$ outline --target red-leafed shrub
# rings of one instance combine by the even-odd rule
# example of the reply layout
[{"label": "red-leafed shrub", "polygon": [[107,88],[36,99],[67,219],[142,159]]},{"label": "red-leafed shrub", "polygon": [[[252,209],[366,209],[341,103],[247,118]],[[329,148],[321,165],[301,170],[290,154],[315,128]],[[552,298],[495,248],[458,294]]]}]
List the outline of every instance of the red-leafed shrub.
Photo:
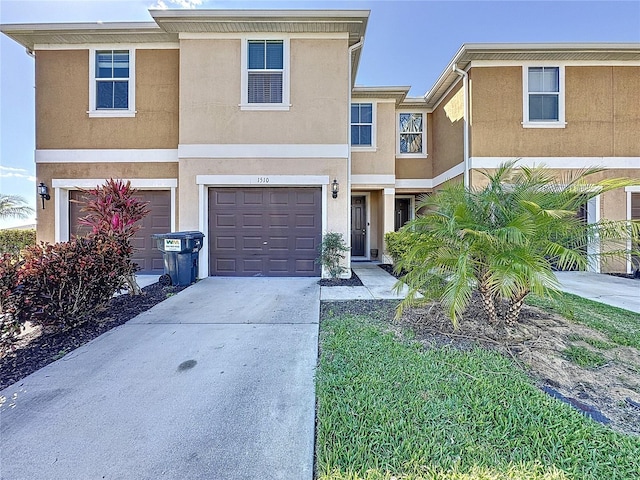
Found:
[{"label": "red-leafed shrub", "polygon": [[18,271],[22,264],[16,256],[7,253],[0,255],[0,353],[10,348],[21,331],[24,320],[22,316],[18,315],[18,301],[17,282]]},{"label": "red-leafed shrub", "polygon": [[131,248],[128,244],[120,242],[116,238],[99,234],[74,239],[68,242],[53,244],[42,243],[23,250],[24,263],[17,273],[18,293],[18,320],[29,320],[48,329],[65,330],[85,322],[91,313],[104,308],[107,303],[124,284],[123,275],[131,270],[130,262]]},{"label": "red-leafed shrub", "polygon": [[130,260],[133,250],[129,248],[131,238],[141,227],[139,221],[145,217],[149,212],[147,208],[148,202],[141,201],[134,196],[135,192],[129,181],[125,182],[119,180],[109,179],[104,185],[91,189],[82,190],[86,199],[81,211],[88,214],[78,222],[82,225],[90,227],[93,235],[106,235],[122,246],[123,251],[128,251],[129,267],[121,272],[130,294],[139,294],[141,291],[135,280],[136,265]]},{"label": "red-leafed shrub", "polygon": [[148,214],[147,203],[136,199],[129,182],[109,180],[101,187],[84,191],[88,199],[82,211],[89,213],[80,222],[91,227],[92,231],[88,236],[74,238],[68,242],[52,244],[42,243],[30,246],[21,251],[21,260],[8,254],[0,257],[0,349],[9,348],[20,332],[24,322],[28,320],[47,329],[57,331],[67,330],[87,321],[93,313],[104,308],[116,292],[127,285],[131,293],[139,293],[140,289],[135,282],[136,266],[131,259],[133,252],[130,239],[140,227],[137,222]]}]

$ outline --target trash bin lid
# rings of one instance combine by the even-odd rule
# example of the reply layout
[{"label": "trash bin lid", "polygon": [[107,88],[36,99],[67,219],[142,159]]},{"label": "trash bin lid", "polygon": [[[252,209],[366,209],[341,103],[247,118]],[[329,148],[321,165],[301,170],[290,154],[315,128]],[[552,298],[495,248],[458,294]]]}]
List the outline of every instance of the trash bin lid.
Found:
[{"label": "trash bin lid", "polygon": [[172,232],[161,234],[152,234],[151,237],[155,239],[187,239],[204,238],[204,233],[197,231],[181,231],[177,232]]}]

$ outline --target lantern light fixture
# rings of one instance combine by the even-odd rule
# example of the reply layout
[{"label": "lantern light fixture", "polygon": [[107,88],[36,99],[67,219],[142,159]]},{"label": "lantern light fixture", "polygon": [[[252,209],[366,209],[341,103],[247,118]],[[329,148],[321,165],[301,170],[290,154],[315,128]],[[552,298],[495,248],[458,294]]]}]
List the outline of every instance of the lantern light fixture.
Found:
[{"label": "lantern light fixture", "polygon": [[336,199],[338,195],[339,189],[339,184],[337,180],[338,179],[334,179],[331,185],[332,197],[332,198]]},{"label": "lantern light fixture", "polygon": [[42,209],[45,209],[45,200],[50,200],[50,196],[47,185],[43,182],[40,182],[40,183],[37,188],[38,189],[38,193],[41,198],[42,202]]}]

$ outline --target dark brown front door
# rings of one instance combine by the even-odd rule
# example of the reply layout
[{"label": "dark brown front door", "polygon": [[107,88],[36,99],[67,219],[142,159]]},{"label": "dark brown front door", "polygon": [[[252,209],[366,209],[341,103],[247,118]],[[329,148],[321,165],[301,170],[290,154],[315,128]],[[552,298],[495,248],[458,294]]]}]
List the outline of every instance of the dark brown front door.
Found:
[{"label": "dark brown front door", "polygon": [[320,276],[320,267],[315,263],[322,234],[321,217],[321,188],[259,188],[209,188],[209,221],[210,275],[223,276]]},{"label": "dark brown front door", "polygon": [[410,208],[411,200],[408,198],[395,198],[395,211],[394,230],[397,231],[409,221],[410,217]]},{"label": "dark brown front door", "polygon": [[[149,202],[148,208],[150,212],[141,222],[141,227],[131,241],[135,250],[132,259],[140,268],[138,273],[145,274],[163,273],[163,254],[156,247],[155,241],[151,238],[152,234],[169,233],[171,228],[170,221],[171,198],[169,190],[138,190],[134,196],[142,201]],[[80,211],[83,205],[75,202],[69,202],[69,215],[70,235],[81,236],[88,233],[89,229],[78,224],[78,219],[86,215],[85,213]],[[81,192],[77,191],[69,191],[69,200],[83,200]]]},{"label": "dark brown front door", "polygon": [[352,196],[351,203],[351,255],[355,257],[360,257],[365,256],[366,240],[366,221],[365,196]]}]

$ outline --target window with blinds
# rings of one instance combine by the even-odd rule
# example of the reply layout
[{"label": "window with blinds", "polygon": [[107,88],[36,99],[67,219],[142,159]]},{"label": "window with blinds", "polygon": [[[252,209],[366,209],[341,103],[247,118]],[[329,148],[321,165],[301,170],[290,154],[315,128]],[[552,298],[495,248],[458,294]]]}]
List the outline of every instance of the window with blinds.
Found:
[{"label": "window with blinds", "polygon": [[283,86],[284,64],[283,41],[279,40],[252,40],[248,42],[248,63],[247,67],[248,71],[248,82],[247,99],[248,103],[255,103],[259,104],[272,103],[280,104],[283,103]]}]

